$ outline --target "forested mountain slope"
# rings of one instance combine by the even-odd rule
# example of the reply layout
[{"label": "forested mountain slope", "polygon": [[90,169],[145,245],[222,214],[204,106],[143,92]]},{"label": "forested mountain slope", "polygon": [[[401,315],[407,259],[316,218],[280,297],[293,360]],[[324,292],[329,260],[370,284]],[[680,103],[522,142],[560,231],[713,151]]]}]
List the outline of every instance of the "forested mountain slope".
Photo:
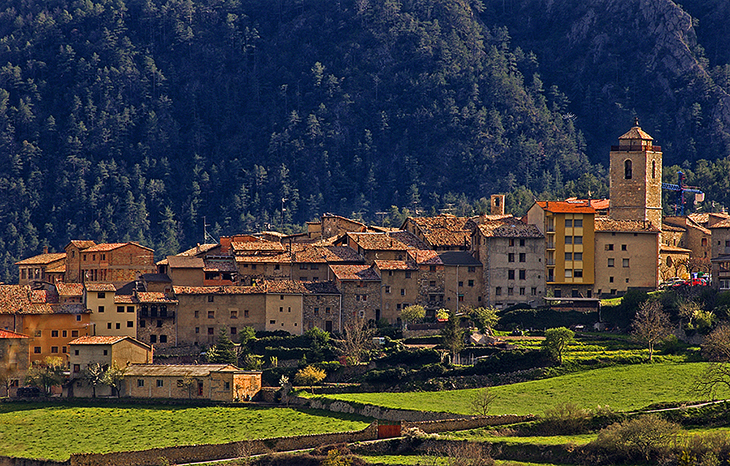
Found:
[{"label": "forested mountain slope", "polygon": [[728,143],[722,67],[710,69],[697,42],[691,17],[670,1],[653,0],[567,2],[500,0],[6,0],[0,15],[0,280],[15,281],[13,261],[36,253],[46,244],[57,251],[74,237],[106,241],[134,240],[155,248],[159,257],[201,241],[204,216],[214,236],[283,225],[290,229],[327,211],[373,219],[383,210],[397,223],[399,207],[431,213],[446,208],[463,215],[479,208],[480,197],[509,190],[511,206],[525,209],[535,196],[606,195],[605,170],[588,162],[607,164],[607,148],[639,115],[643,127],[663,145],[668,162],[710,158],[700,171],[717,187],[709,198],[730,204],[721,189]]}]

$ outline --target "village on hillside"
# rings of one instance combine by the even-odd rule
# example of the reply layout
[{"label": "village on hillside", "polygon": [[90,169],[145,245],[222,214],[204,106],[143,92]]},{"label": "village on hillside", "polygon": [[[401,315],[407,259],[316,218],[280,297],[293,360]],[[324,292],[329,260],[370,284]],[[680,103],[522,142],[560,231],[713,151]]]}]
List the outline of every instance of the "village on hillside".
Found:
[{"label": "village on hillside", "polygon": [[[524,217],[515,217],[505,210],[505,195],[491,195],[491,213],[468,218],[446,215],[407,218],[399,229],[379,227],[328,213],[308,224],[306,233],[287,235],[271,231],[223,237],[215,244],[202,244],[154,263],[154,250],[133,242],[99,244],[89,240],[71,240],[62,253],[45,253],[18,261],[18,285],[0,285],[0,370],[6,383],[0,389],[0,395],[22,395],[27,370],[50,357],[61,359],[69,380],[55,394],[77,397],[111,395],[146,398],[201,398],[224,401],[251,400],[262,387],[261,371],[242,370],[231,364],[154,364],[156,353],[195,356],[218,342],[222,332],[236,344],[243,329],[299,335],[313,328],[340,334],[352,323],[403,325],[402,310],[420,304],[433,321],[441,308],[456,313],[480,307],[506,308],[551,306],[560,310],[597,310],[601,299],[621,296],[630,290],[652,291],[664,285],[711,286],[718,290],[730,290],[730,215],[724,212],[662,215],[662,189],[677,191],[683,204],[685,186],[662,185],[662,151],[636,123],[610,152],[610,199],[537,200]],[[117,383],[96,387],[80,376],[92,366],[124,368]]]}]

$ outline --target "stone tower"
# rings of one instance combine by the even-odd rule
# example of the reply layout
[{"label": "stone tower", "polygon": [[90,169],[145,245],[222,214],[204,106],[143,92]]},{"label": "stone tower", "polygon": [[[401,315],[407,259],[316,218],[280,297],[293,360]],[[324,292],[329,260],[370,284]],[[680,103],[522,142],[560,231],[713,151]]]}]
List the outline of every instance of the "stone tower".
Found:
[{"label": "stone tower", "polygon": [[611,146],[610,159],[610,216],[618,220],[643,220],[652,222],[656,227],[661,228],[662,216],[661,194],[662,170],[662,156],[661,147],[653,145],[653,138],[641,129],[636,118],[635,124],[628,132],[619,137],[619,146]]},{"label": "stone tower", "polygon": [[505,215],[505,195],[501,194],[492,194],[490,199],[491,209],[491,215]]}]

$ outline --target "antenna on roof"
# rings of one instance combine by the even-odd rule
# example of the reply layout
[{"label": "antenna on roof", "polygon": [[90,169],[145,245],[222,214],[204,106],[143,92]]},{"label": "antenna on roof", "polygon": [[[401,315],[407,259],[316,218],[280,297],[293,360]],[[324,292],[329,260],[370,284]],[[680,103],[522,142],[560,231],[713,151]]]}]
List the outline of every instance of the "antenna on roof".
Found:
[{"label": "antenna on roof", "polygon": [[206,221],[206,217],[204,215],[204,220],[203,224],[204,232],[203,244],[207,244],[207,240],[209,239],[213,241],[213,244],[218,244],[218,240],[217,240],[209,234],[207,230],[207,226],[209,226]]}]

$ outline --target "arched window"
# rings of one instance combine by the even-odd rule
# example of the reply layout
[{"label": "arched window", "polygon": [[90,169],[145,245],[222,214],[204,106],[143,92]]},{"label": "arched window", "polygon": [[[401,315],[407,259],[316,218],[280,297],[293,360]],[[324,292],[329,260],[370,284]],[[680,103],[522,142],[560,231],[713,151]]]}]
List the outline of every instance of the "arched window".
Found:
[{"label": "arched window", "polygon": [[624,164],[625,178],[626,179],[632,179],[632,163],[630,160],[626,160]]},{"label": "arched window", "polygon": [[656,177],[656,161],[652,161],[652,178],[655,179]]}]

